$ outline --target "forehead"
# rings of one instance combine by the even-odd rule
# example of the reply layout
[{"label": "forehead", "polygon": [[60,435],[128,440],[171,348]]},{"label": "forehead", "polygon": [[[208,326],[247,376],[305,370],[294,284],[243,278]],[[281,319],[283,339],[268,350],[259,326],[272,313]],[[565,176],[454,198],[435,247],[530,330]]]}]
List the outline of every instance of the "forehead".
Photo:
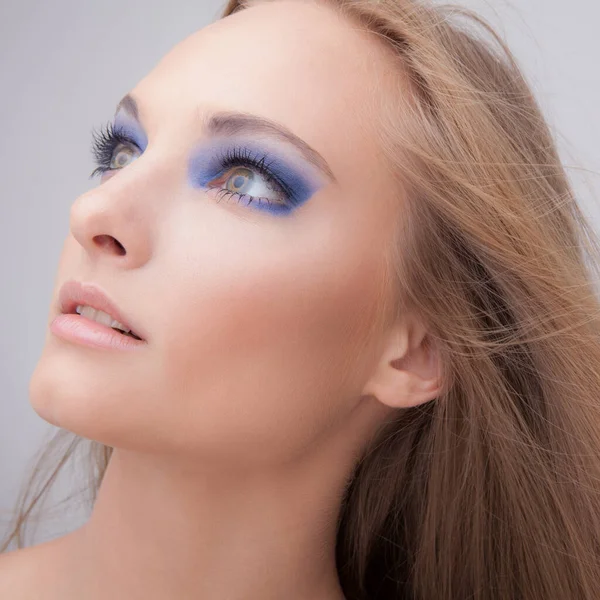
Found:
[{"label": "forehead", "polygon": [[364,156],[373,155],[377,150],[373,135],[372,102],[373,94],[385,72],[385,58],[368,34],[329,8],[309,1],[295,0],[279,0],[259,3],[199,30],[174,47],[132,91],[140,102],[140,116],[149,136],[167,122],[185,131],[194,130],[199,111],[217,109],[248,111],[281,122],[327,157],[334,171],[357,167],[349,152],[339,152],[340,148],[352,149]]}]

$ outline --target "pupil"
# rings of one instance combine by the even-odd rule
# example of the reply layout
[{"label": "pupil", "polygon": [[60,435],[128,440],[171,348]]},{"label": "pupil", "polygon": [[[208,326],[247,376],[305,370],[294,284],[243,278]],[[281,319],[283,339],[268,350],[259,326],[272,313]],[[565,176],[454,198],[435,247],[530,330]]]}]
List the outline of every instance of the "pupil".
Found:
[{"label": "pupil", "polygon": [[235,177],[233,181],[233,184],[235,188],[241,188],[244,184],[245,179],[243,176],[239,175]]}]

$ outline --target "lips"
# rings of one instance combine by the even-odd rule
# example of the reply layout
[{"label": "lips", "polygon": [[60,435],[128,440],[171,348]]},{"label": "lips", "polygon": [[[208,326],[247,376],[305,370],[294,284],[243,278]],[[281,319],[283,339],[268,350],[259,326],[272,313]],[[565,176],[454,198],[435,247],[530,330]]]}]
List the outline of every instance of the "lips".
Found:
[{"label": "lips", "polygon": [[117,306],[99,286],[91,283],[82,283],[72,280],[65,283],[61,288],[59,294],[59,305],[62,313],[75,313],[77,305],[86,305],[98,310],[105,312],[122,324],[140,339],[145,340],[145,336],[136,325],[131,322],[127,316],[123,314]]}]

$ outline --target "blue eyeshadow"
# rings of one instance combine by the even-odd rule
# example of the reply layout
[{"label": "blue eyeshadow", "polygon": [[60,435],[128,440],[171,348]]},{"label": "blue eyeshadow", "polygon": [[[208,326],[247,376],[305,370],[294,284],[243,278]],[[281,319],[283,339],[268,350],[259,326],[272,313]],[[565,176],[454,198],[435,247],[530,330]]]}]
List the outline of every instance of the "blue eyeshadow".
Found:
[{"label": "blue eyeshadow", "polygon": [[123,111],[121,111],[114,117],[113,126],[116,130],[123,132],[128,137],[132,139],[140,149],[143,152],[146,148],[148,144],[147,136],[134,118],[130,117]]},{"label": "blue eyeshadow", "polygon": [[[203,144],[193,152],[189,162],[188,178],[191,187],[203,187],[223,173],[224,169],[223,160],[229,150],[235,149],[249,154],[258,161],[264,157],[264,165],[274,178],[282,183],[285,190],[289,196],[286,205],[252,202],[251,206],[260,210],[264,210],[278,214],[289,213],[304,203],[322,186],[322,182],[308,167],[296,166],[293,160],[281,158],[270,146],[253,140],[232,138],[225,138],[208,142]],[[255,169],[251,164],[247,167]]]}]

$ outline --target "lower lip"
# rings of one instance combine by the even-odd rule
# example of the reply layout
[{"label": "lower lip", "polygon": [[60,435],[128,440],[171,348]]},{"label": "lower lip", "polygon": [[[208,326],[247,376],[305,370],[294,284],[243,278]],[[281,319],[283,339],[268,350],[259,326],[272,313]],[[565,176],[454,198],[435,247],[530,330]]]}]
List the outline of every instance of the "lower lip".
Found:
[{"label": "lower lip", "polygon": [[101,324],[76,314],[61,314],[54,319],[50,325],[50,329],[54,334],[63,339],[69,341],[98,348],[114,349],[119,350],[130,350],[139,348],[145,345],[145,341],[136,339],[119,333],[110,327]]}]

